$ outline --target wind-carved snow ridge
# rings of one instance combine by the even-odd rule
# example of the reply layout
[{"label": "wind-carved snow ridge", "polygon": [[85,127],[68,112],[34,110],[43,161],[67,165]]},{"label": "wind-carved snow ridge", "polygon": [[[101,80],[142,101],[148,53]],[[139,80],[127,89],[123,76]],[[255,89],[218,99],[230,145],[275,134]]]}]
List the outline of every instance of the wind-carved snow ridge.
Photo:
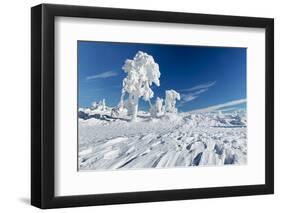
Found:
[{"label": "wind-carved snow ridge", "polygon": [[[80,108],[78,113],[79,119],[79,147],[78,160],[79,170],[103,170],[126,169],[161,168],[198,166],[214,166],[234,164],[242,165],[247,163],[247,119],[245,111],[218,111],[221,107],[237,104],[233,102],[192,112],[178,112],[176,105],[181,97],[180,93],[172,89],[166,90],[164,98],[156,97],[154,103],[150,102],[155,93],[151,90],[152,83],[160,87],[160,73],[159,66],[151,55],[139,51],[132,60],[127,58],[122,70],[128,75],[124,78],[120,101],[116,107],[107,107],[105,99],[95,102],[88,108]],[[138,105],[141,100],[146,101],[149,106],[149,111],[138,111]]]}]

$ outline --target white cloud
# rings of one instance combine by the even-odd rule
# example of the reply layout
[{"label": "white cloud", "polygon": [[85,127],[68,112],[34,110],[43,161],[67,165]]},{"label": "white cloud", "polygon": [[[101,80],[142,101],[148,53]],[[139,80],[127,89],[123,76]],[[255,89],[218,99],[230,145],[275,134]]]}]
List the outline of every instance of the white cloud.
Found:
[{"label": "white cloud", "polygon": [[113,71],[108,71],[98,74],[86,77],[87,80],[97,79],[102,78],[108,78],[113,77],[118,75],[118,73]]},{"label": "white cloud", "polygon": [[191,94],[196,95],[198,95],[207,91],[209,89],[207,88],[203,88],[205,89],[201,89],[191,93]]},{"label": "white cloud", "polygon": [[225,107],[229,107],[245,103],[248,101],[245,99],[237,99],[239,100],[235,100],[221,104],[216,105],[205,108],[195,110],[191,111],[188,112],[209,112],[213,111],[218,110]]},{"label": "white cloud", "polygon": [[207,89],[212,86],[215,85],[216,81],[211,81],[213,82],[208,82],[194,86],[190,88],[179,90],[181,91],[185,91],[189,92],[197,90],[206,89]]},{"label": "white cloud", "polygon": [[199,96],[195,96],[186,94],[182,94],[181,97],[181,101],[182,99],[181,103],[185,103],[193,100],[197,98]]},{"label": "white cloud", "polygon": [[185,94],[181,94],[181,103],[183,104],[193,100],[199,97],[199,94],[203,93],[209,90],[207,89],[209,88],[202,88],[204,89],[200,89],[196,91]]}]

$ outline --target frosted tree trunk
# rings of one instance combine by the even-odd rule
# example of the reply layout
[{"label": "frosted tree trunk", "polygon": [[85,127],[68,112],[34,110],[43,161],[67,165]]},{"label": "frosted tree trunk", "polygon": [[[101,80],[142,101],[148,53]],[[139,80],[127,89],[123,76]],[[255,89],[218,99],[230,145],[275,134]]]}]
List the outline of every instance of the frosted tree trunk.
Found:
[{"label": "frosted tree trunk", "polygon": [[155,105],[157,115],[158,114],[162,114],[163,103],[163,99],[162,99],[158,97],[157,97]]},{"label": "frosted tree trunk", "polygon": [[139,98],[135,95],[134,94],[130,94],[129,97],[129,104],[128,115],[131,115],[131,120],[136,120],[137,116],[138,108],[138,102]]},{"label": "frosted tree trunk", "polygon": [[136,104],[132,106],[132,119],[133,121],[136,120],[137,116],[138,108],[138,104]]}]

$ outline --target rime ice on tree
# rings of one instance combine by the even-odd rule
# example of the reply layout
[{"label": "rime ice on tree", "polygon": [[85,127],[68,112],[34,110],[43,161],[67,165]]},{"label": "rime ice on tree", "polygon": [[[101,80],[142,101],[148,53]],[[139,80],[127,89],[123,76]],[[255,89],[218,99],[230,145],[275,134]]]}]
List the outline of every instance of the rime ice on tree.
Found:
[{"label": "rime ice on tree", "polygon": [[91,109],[95,110],[98,106],[98,104],[94,101],[92,104]]},{"label": "rime ice on tree", "polygon": [[156,113],[158,114],[162,114],[163,112],[163,99],[162,99],[158,97],[157,98],[155,103]]},{"label": "rime ice on tree", "polygon": [[92,110],[96,110],[96,109],[104,111],[106,110],[106,106],[105,99],[102,100],[97,103],[96,101],[93,102],[90,108]]},{"label": "rime ice on tree", "polygon": [[101,106],[103,111],[105,111],[106,104],[105,103],[105,99],[103,99],[102,102]]},{"label": "rime ice on tree", "polygon": [[166,95],[165,100],[165,112],[176,113],[177,113],[177,108],[175,107],[176,101],[176,100],[180,100],[180,94],[178,93],[174,90],[166,90],[165,95]]},{"label": "rime ice on tree", "polygon": [[152,117],[156,117],[162,115],[163,115],[163,110],[164,112],[163,107],[164,109],[163,104],[163,99],[162,99],[158,97],[157,97],[154,105],[151,105],[150,109],[150,113]]},{"label": "rime ice on tree", "polygon": [[[137,116],[139,98],[143,97],[143,100],[148,101],[150,104],[150,100],[154,94],[150,87],[153,83],[157,86],[160,86],[160,80],[159,82],[160,75],[159,66],[154,60],[152,56],[145,53],[141,51],[138,51],[133,60],[127,59],[123,67],[122,68],[127,75],[127,76],[123,81],[123,90],[128,93],[129,96],[126,105],[128,115],[130,115],[132,120],[135,120]],[[122,94],[123,97],[123,91]]]}]

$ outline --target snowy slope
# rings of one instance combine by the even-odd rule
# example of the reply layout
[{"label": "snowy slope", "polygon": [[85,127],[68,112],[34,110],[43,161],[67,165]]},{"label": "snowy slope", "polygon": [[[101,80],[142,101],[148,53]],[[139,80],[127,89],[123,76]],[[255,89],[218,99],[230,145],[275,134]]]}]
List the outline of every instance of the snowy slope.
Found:
[{"label": "snowy slope", "polygon": [[216,112],[168,114],[159,118],[151,118],[148,112],[139,112],[137,121],[131,122],[129,118],[124,113],[116,118],[111,117],[109,108],[105,111],[85,109],[79,109],[79,170],[97,170],[139,168],[158,168],[179,167],[213,165],[240,164],[245,164],[247,160],[247,141],[246,114],[242,112],[224,114]]}]

